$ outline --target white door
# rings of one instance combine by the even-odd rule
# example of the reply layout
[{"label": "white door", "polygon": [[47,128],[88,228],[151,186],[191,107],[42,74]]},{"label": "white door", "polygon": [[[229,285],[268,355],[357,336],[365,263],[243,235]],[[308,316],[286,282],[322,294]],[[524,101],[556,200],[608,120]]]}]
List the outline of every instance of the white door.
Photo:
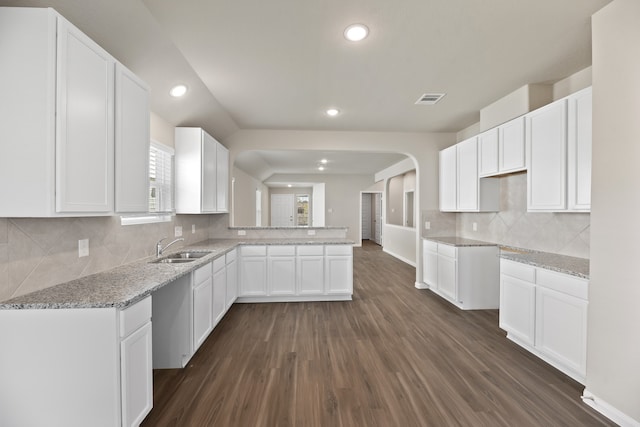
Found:
[{"label": "white door", "polygon": [[271,194],[271,226],[276,227],[283,227],[294,226],[294,194]]},{"label": "white door", "polygon": [[373,220],[372,217],[372,200],[371,193],[363,193],[361,203],[361,240],[369,240],[372,236],[372,232],[371,234]]},{"label": "white door", "polygon": [[312,200],[312,226],[317,227],[325,227],[325,183],[317,183],[313,185]]},{"label": "white door", "polygon": [[374,196],[373,212],[374,230],[374,237],[373,239],[376,244],[382,245],[382,193],[375,193]]}]

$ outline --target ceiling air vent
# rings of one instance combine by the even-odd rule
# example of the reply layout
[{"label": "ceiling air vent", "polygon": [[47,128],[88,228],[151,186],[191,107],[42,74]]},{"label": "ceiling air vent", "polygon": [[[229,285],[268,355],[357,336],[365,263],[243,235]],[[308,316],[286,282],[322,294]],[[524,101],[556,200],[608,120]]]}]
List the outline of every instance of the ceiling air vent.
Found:
[{"label": "ceiling air vent", "polygon": [[445,93],[426,93],[421,96],[415,103],[417,105],[433,105],[440,101],[445,95]]}]

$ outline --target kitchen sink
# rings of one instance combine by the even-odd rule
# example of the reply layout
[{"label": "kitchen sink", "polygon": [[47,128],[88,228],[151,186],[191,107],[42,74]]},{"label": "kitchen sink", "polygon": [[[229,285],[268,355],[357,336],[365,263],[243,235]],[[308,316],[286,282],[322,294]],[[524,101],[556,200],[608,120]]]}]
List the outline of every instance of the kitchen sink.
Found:
[{"label": "kitchen sink", "polygon": [[150,262],[152,263],[161,263],[180,264],[192,262],[196,260],[212,253],[212,251],[187,251],[171,254],[162,258]]}]

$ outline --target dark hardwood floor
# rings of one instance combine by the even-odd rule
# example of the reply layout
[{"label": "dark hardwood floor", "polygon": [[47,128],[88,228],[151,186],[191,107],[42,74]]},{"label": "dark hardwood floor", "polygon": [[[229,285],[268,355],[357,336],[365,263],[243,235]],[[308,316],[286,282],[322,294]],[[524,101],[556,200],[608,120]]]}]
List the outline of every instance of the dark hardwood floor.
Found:
[{"label": "dark hardwood floor", "polygon": [[154,370],[154,407],[142,426],[511,426],[597,426],[613,424],[581,402],[582,386],[509,341],[498,327],[498,311],[461,311],[428,291],[414,289],[415,269],[381,251],[379,246],[365,241],[363,247],[354,249],[354,299],[350,302],[235,304],[184,370]]}]

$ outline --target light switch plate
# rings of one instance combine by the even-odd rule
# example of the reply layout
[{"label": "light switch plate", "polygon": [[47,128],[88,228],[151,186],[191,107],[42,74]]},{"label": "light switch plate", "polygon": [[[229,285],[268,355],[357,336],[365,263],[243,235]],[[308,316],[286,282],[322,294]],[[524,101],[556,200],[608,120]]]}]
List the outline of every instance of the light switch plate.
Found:
[{"label": "light switch plate", "polygon": [[310,236],[312,236],[316,235],[316,230],[307,230],[307,234]]},{"label": "light switch plate", "polygon": [[182,230],[182,226],[175,226],[174,231],[175,238],[176,237],[181,237],[183,233]]},{"label": "light switch plate", "polygon": [[89,256],[89,239],[80,239],[82,240],[78,240],[78,256],[81,257],[85,257]]},{"label": "light switch plate", "polygon": [[425,221],[425,230],[430,230],[431,226],[430,225],[430,221]]},{"label": "light switch plate", "polygon": [[477,222],[474,222],[473,221],[472,226],[473,231],[477,231]]},{"label": "light switch plate", "polygon": [[195,224],[192,224],[192,231],[191,229],[192,234],[195,234],[196,230],[196,228]]},{"label": "light switch plate", "polygon": [[244,236],[246,235],[246,231],[244,230],[238,230],[238,235],[240,236]]}]

